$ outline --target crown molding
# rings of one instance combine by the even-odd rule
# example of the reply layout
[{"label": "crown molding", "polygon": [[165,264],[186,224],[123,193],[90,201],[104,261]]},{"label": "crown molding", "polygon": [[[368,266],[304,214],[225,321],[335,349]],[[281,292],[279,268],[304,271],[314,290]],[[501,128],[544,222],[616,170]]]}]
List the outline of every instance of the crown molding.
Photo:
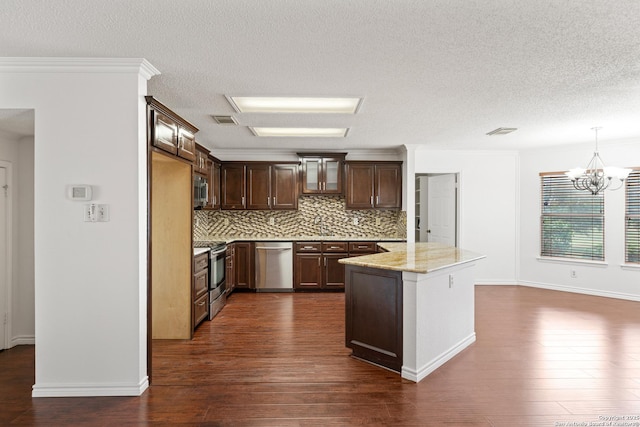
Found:
[{"label": "crown molding", "polygon": [[78,58],[56,57],[0,57],[0,72],[31,72],[54,73],[62,72],[67,73],[71,72],[84,73],[136,73],[148,80],[154,76],[162,73],[144,58]]}]

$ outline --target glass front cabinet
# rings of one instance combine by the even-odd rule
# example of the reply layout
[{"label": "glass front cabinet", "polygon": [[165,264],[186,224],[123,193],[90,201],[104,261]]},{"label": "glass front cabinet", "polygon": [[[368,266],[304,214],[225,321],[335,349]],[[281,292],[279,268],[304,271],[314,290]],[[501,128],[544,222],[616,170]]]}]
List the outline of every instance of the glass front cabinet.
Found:
[{"label": "glass front cabinet", "polygon": [[302,194],[343,194],[343,170],[346,153],[298,153],[301,163],[301,190]]}]

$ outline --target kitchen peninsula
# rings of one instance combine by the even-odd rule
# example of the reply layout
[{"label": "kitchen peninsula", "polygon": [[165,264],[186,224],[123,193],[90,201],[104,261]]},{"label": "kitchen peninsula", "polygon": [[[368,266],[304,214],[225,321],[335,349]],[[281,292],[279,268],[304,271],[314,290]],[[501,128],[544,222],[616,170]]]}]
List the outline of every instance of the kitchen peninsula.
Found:
[{"label": "kitchen peninsula", "polygon": [[474,263],[486,256],[477,253],[437,243],[400,243],[386,242],[378,245],[389,252],[339,260],[346,265],[346,346],[352,349],[352,356],[400,373],[402,378],[418,382],[475,341],[474,312]]}]

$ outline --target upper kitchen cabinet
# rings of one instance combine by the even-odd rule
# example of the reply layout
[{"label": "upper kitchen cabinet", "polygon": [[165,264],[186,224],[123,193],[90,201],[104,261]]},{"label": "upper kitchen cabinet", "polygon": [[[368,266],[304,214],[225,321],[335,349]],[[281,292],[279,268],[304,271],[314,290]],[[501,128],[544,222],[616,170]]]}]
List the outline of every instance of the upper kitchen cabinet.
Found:
[{"label": "upper kitchen cabinet", "polygon": [[[298,191],[298,163],[279,163],[250,162],[243,164],[246,176],[243,180],[234,174],[230,176],[226,166],[241,164],[229,163],[223,164],[222,169],[223,177],[221,186],[223,195],[229,199],[235,194],[239,194],[241,182],[246,182],[246,197],[241,205],[235,204],[239,207],[226,207],[230,205],[223,202],[222,209],[282,210],[289,209],[297,209]],[[240,174],[239,168],[236,175]],[[237,201],[237,196],[233,199]],[[226,187],[230,185],[231,189]]]},{"label": "upper kitchen cabinet", "polygon": [[211,155],[210,154],[207,160],[209,164],[210,176],[209,194],[210,208],[215,210],[220,209],[221,205],[221,164],[219,160]]},{"label": "upper kitchen cabinet", "polygon": [[209,173],[207,159],[208,161],[209,150],[199,144],[195,143],[195,148],[194,172],[202,174],[208,177]]},{"label": "upper kitchen cabinet", "polygon": [[402,162],[378,162],[348,161],[346,165],[346,208],[351,209],[400,209],[402,204],[401,196],[402,192]]},{"label": "upper kitchen cabinet", "polygon": [[221,209],[237,210],[246,208],[246,197],[245,193],[246,189],[246,167],[244,163],[233,163],[222,163],[220,171],[221,205]]},{"label": "upper kitchen cabinet", "polygon": [[302,194],[343,194],[343,169],[346,153],[297,153],[300,158],[301,164],[301,190]]},{"label": "upper kitchen cabinet", "polygon": [[145,96],[148,106],[148,121],[150,145],[159,149],[177,156],[191,162],[196,161],[196,152],[195,133],[199,132],[196,127],[182,118],[151,96]]}]

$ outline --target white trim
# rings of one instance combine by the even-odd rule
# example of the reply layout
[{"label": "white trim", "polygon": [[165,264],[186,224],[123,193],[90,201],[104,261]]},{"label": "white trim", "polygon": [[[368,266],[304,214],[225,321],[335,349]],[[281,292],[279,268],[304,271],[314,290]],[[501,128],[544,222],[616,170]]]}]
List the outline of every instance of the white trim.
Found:
[{"label": "white trim", "polygon": [[76,58],[54,57],[6,57],[0,59],[0,71],[21,73],[24,72],[41,72],[46,73],[50,72],[87,73],[102,73],[106,72],[115,73],[128,73],[137,72],[147,80],[156,75],[160,75],[160,71],[157,69],[144,58]]},{"label": "white trim", "polygon": [[35,336],[33,335],[22,335],[11,338],[10,345],[9,349],[10,348],[20,345],[35,345]]},{"label": "white trim", "polygon": [[519,281],[519,285],[523,286],[546,289],[566,292],[589,295],[625,300],[636,301],[640,302],[640,295],[634,294],[627,294],[615,292],[608,292],[594,289],[573,287],[561,285],[537,282],[525,281]]},{"label": "white trim", "polygon": [[108,396],[141,396],[149,386],[148,376],[146,376],[137,384],[98,384],[94,385],[86,384],[77,384],[73,385],[67,384],[55,385],[57,384],[38,385],[34,385],[32,391],[32,397],[85,397]]},{"label": "white trim", "polygon": [[[3,327],[5,331],[5,339],[3,343],[0,343],[2,349],[11,348],[10,338],[12,334],[12,314],[13,282],[13,219],[12,215],[13,211],[13,174],[12,163],[8,161],[0,160],[0,167],[6,168],[6,183],[8,186],[7,202],[6,206],[7,210],[6,217],[6,242],[0,242],[0,244],[4,244],[6,248],[6,291],[5,295],[7,299],[3,310],[7,317],[5,325],[0,318],[0,327]],[[1,198],[5,196],[0,193]]]},{"label": "white trim", "polygon": [[585,265],[585,264],[596,267],[604,267],[608,266],[608,262],[604,261],[600,261],[584,260],[568,258],[559,258],[538,256],[536,259],[541,262],[545,262],[567,264],[576,264]]},{"label": "white trim", "polygon": [[637,264],[625,263],[620,265],[620,268],[624,270],[640,270],[640,264]]},{"label": "white trim", "polygon": [[443,365],[476,341],[476,333],[474,332],[456,344],[415,371],[407,367],[403,366],[401,370],[401,377],[411,381],[418,382]]},{"label": "white trim", "polygon": [[518,282],[515,280],[475,280],[475,285],[478,286],[494,286],[492,285],[501,286],[517,286]]}]

